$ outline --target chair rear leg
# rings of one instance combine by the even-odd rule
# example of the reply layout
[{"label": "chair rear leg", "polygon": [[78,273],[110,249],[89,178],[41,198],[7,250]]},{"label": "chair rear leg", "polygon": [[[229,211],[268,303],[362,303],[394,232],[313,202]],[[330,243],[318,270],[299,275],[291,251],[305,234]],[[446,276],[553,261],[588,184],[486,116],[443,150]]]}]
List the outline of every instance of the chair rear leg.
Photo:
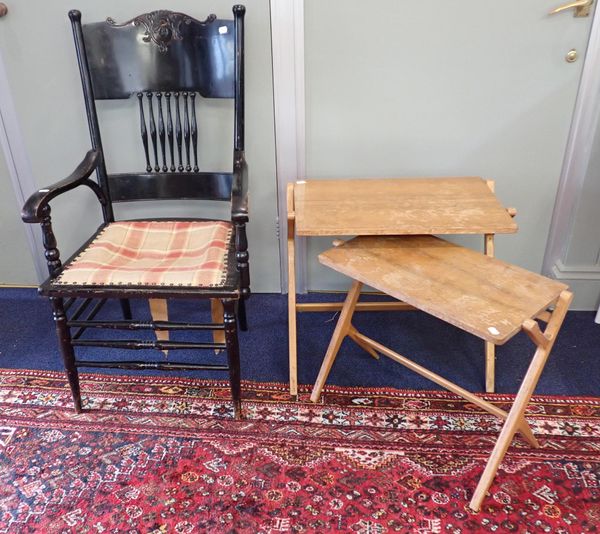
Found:
[{"label": "chair rear leg", "polygon": [[123,317],[126,320],[130,320],[132,319],[132,315],[130,303],[128,299],[120,299],[120,303],[122,311]]},{"label": "chair rear leg", "polygon": [[227,349],[231,391],[234,405],[234,415],[236,419],[242,419],[241,398],[240,367],[239,346],[237,330],[237,324],[235,306],[236,308],[236,300],[228,299],[223,300],[225,334],[225,338]]},{"label": "chair rear leg", "polygon": [[247,331],[248,328],[245,305],[245,298],[240,298],[238,302],[238,318],[239,326],[242,331]]},{"label": "chair rear leg", "polygon": [[65,369],[72,394],[73,399],[76,412],[81,414],[82,408],[78,372],[75,363],[75,357],[73,348],[71,341],[70,329],[67,325],[67,319],[62,298],[54,297],[50,298],[53,308],[53,315],[59,344],[59,348],[63,359]]}]

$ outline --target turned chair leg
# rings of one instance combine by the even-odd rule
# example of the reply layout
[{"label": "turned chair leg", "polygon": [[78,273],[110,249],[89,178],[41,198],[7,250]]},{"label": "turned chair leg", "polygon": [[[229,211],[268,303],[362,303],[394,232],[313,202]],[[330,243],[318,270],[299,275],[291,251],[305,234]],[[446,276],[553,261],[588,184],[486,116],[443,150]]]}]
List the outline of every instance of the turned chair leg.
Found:
[{"label": "turned chair leg", "polygon": [[71,391],[76,412],[81,413],[82,407],[78,371],[75,365],[75,357],[73,348],[71,341],[70,329],[67,325],[67,319],[62,298],[54,297],[50,298],[53,308],[53,315],[59,344],[59,348],[62,356],[67,377]]},{"label": "turned chair leg", "polygon": [[236,309],[236,301],[231,299],[223,299],[225,333],[230,379],[230,385],[234,407],[234,415],[236,419],[242,419],[241,398],[240,367],[239,346],[237,330]]},{"label": "turned chair leg", "polygon": [[120,305],[122,310],[123,318],[126,320],[130,320],[132,319],[132,315],[130,303],[128,299],[120,299]]},{"label": "turned chair leg", "polygon": [[247,331],[248,329],[247,319],[245,305],[245,298],[241,297],[238,301],[238,318],[239,326],[242,331]]}]

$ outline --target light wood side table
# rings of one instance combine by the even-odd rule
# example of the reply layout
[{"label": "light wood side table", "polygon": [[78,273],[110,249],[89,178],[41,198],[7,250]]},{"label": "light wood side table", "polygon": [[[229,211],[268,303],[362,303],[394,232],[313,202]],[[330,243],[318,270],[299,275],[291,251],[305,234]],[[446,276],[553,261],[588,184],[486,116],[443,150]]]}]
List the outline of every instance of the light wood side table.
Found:
[{"label": "light wood side table", "polygon": [[[343,303],[296,303],[295,236],[415,235],[483,234],[485,255],[494,256],[494,234],[515,233],[518,228],[513,218],[517,211],[502,207],[494,193],[494,182],[477,177],[454,177],[446,178],[337,179],[309,180],[289,184],[287,192],[288,294],[290,395],[297,396],[297,337],[296,314],[300,312],[341,310]],[[355,309],[361,311],[404,310],[413,308],[405,302],[359,302]],[[495,345],[487,340],[485,344],[486,366],[486,391],[494,392]]]},{"label": "light wood side table", "polygon": [[[364,236],[355,238],[320,254],[319,262],[351,278],[353,282],[342,309],[312,392],[310,400],[317,403],[344,338],[348,335],[371,355],[383,355],[471,402],[475,405],[505,421],[469,505],[472,510],[478,511],[516,432],[520,431],[532,447],[539,448],[540,444],[525,419],[526,409],[558,334],[573,296],[566,285],[436,237],[427,235],[407,236]],[[389,295],[413,305],[418,309],[495,345],[502,345],[520,331],[525,332],[535,344],[536,349],[511,408],[508,412],[363,334],[352,325],[352,317],[363,284],[367,284]],[[537,320],[547,323],[543,333]]]}]

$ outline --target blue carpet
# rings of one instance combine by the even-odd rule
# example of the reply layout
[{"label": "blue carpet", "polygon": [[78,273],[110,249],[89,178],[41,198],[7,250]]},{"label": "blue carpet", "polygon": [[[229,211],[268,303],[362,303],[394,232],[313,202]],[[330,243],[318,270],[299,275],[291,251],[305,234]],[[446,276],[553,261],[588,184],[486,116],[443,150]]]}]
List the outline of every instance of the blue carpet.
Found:
[{"label": "blue carpet", "polygon": [[[353,322],[365,334],[424,365],[432,370],[472,391],[482,391],[484,387],[484,361],[482,341],[424,313],[411,311],[357,313]],[[0,368],[62,370],[49,303],[33,289],[5,289],[0,289]],[[569,312],[536,391],[543,394],[582,395],[596,396],[600,394],[600,325],[594,324],[594,312]],[[250,328],[249,332],[240,332],[242,378],[246,380],[288,382],[287,346],[287,296],[276,294],[256,294],[246,303]],[[436,385],[384,357],[376,362],[347,338],[332,370],[328,383],[340,385],[387,386],[410,389],[435,389]],[[304,313],[298,315],[298,363],[300,383],[313,384],[337,318],[333,313]],[[519,334],[505,345],[497,348],[497,392],[512,393],[517,390],[533,351],[533,343],[523,334]],[[174,320],[209,320],[208,302],[170,301],[170,317]],[[186,361],[225,362],[225,355],[216,355],[211,351],[172,351],[168,358]],[[127,360],[141,357],[164,358],[160,352],[150,353],[101,349],[85,349],[85,356],[116,358],[125,351]],[[120,318],[120,309],[117,303],[108,303],[97,318]],[[146,302],[131,301],[135,318],[150,318]],[[299,301],[343,300],[342,294],[300,296]],[[180,375],[206,378],[226,378],[226,373],[193,372]],[[190,340],[190,335],[174,333],[173,339]],[[133,336],[120,332],[110,332],[112,338]],[[121,370],[96,370],[92,372],[126,373]]]}]

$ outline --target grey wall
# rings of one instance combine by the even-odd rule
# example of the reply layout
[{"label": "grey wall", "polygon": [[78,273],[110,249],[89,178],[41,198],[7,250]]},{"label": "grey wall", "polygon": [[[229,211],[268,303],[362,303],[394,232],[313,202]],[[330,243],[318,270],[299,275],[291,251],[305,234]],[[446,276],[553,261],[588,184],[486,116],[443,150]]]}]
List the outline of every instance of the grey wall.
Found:
[{"label": "grey wall", "polygon": [[[66,176],[81,159],[90,145],[78,71],[67,12],[74,7],[82,11],[84,21],[98,21],[110,16],[118,21],[125,21],[140,13],[166,7],[163,0],[98,1],[86,0],[31,0],[10,4],[8,16],[1,20],[0,47],[34,175],[40,187]],[[276,194],[269,0],[246,0],[246,150],[249,167],[251,220],[249,227],[252,287],[256,291],[279,291],[279,255],[276,234]],[[102,102],[99,108],[109,173],[144,168],[135,102]],[[62,258],[67,257],[100,224],[100,211],[90,191],[75,191],[53,202],[53,210]],[[212,135],[212,128],[222,118],[231,120],[231,105],[226,102],[219,102],[206,115],[199,115],[199,137],[210,140],[208,148],[201,153],[206,167],[231,169],[231,128],[220,131],[218,136]],[[171,7],[202,19],[211,12],[222,18],[231,18],[231,3],[213,0],[181,0]],[[6,258],[0,270],[0,282],[35,283],[33,268],[20,269],[16,261]],[[188,216],[198,214],[196,203],[178,205],[164,203],[157,207],[157,215]],[[117,212],[121,217],[139,216],[148,211],[149,203],[123,206]],[[12,247],[23,249],[24,234],[17,232],[8,236]],[[0,206],[2,217],[15,211],[8,194]]]},{"label": "grey wall", "polygon": [[19,210],[16,204],[11,182],[3,152],[0,149],[0,246],[2,253],[0,260],[0,285],[9,284],[19,285],[36,283],[36,276],[28,246],[26,241],[25,230],[20,218]]},{"label": "grey wall", "polygon": [[[367,3],[360,0],[305,0],[306,123],[306,174],[308,178],[422,176],[480,176],[497,181],[497,194],[504,205],[518,208],[519,233],[497,238],[497,257],[539,272],[541,268],[582,62],[570,64],[563,60],[568,49],[575,46],[583,58],[592,18],[547,17],[548,3],[540,0],[482,3],[478,0],[411,2],[389,0]],[[332,241],[311,239],[308,244],[308,288],[341,287],[346,283],[315,261],[317,253]]]}]

